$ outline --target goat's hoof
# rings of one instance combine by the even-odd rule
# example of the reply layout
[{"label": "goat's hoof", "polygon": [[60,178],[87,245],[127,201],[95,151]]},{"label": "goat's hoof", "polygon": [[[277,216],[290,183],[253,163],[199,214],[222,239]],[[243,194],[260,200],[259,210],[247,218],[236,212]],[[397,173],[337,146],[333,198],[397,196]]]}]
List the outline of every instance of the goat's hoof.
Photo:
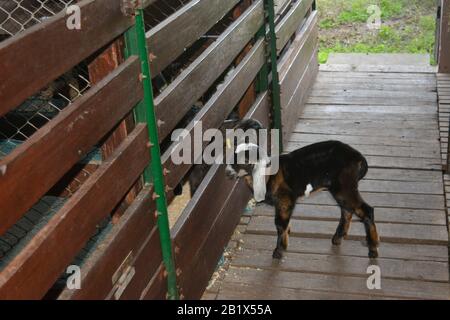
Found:
[{"label": "goat's hoof", "polygon": [[277,249],[275,249],[272,256],[274,260],[275,259],[280,259],[282,258],[282,254],[281,250]]},{"label": "goat's hoof", "polygon": [[338,246],[341,245],[342,241],[342,237],[339,236],[335,234],[332,239],[333,246],[334,245]]},{"label": "goat's hoof", "polygon": [[369,255],[368,253],[369,258],[376,259],[374,258],[378,258],[378,250],[376,249],[372,250],[369,250]]}]

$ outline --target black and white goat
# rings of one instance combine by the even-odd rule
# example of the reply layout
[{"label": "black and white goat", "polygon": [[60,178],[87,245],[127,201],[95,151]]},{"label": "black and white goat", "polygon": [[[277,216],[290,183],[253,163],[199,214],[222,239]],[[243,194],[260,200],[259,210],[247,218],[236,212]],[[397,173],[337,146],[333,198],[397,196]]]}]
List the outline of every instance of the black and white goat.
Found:
[{"label": "black and white goat", "polygon": [[[287,249],[290,230],[289,224],[292,213],[298,198],[308,196],[312,192],[322,190],[328,190],[341,208],[341,216],[339,224],[332,240],[333,245],[340,245],[343,238],[347,235],[353,214],[359,217],[364,223],[370,258],[377,258],[379,239],[374,219],[374,209],[363,200],[358,190],[358,183],[366,174],[368,170],[368,164],[362,154],[348,145],[338,141],[326,141],[307,146],[279,157],[279,170],[274,174],[261,177],[265,173],[261,168],[261,161],[266,161],[263,155],[258,162],[239,164],[235,161],[227,167],[227,174],[234,177],[245,176],[247,183],[254,193],[256,201],[264,201],[275,206],[275,221],[278,237],[276,247],[273,253],[273,257],[279,260],[282,256],[282,251]],[[258,121],[250,119],[239,123],[235,128],[245,130],[254,129],[258,130],[263,128]],[[236,145],[234,152],[236,157],[242,152],[248,152],[252,148],[260,148],[256,145],[244,142]]]}]

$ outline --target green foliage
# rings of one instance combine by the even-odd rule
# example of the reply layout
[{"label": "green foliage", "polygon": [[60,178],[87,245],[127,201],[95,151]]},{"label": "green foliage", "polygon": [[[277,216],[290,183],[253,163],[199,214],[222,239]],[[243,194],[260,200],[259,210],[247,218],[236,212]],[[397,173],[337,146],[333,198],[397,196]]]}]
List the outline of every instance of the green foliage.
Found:
[{"label": "green foliage", "polygon": [[[319,59],[320,63],[326,63],[329,53],[338,52],[345,53],[349,52],[364,53],[433,53],[435,40],[435,15],[436,5],[435,0],[318,0],[318,7],[320,15],[320,46]],[[379,30],[369,30],[366,25],[370,15],[367,11],[368,7],[373,4],[380,6],[382,25]]]}]

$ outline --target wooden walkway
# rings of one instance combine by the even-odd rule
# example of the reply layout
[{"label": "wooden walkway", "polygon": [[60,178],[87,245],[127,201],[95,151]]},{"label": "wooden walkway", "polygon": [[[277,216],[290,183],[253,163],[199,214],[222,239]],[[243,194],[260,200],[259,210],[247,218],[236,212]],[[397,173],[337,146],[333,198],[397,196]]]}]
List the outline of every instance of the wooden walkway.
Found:
[{"label": "wooden walkway", "polygon": [[[298,203],[291,223],[292,229],[288,252],[279,263],[270,257],[275,244],[274,209],[265,205],[257,206],[250,218],[243,218],[243,224],[239,227],[240,235],[234,238],[235,249],[223,277],[212,285],[204,298],[235,299],[380,299],[385,298],[418,299],[449,299],[448,229],[441,162],[437,106],[436,74],[427,66],[394,65],[376,66],[363,64],[356,66],[342,64],[322,66],[308,102],[286,147],[288,151],[319,141],[334,139],[351,144],[366,156],[370,167],[368,175],[359,185],[366,201],[376,208],[375,216],[381,240],[380,257],[375,260],[369,260],[364,242],[364,227],[356,218],[351,227],[349,238],[338,248],[330,243],[341,213],[326,191]],[[381,290],[369,290],[366,286],[368,265],[378,265],[381,269]]]}]

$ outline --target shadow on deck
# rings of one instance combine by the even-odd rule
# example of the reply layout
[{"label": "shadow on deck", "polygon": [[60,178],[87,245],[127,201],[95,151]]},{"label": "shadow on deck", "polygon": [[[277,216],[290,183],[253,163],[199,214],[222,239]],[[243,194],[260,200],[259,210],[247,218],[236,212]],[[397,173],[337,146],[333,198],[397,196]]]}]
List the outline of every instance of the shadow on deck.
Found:
[{"label": "shadow on deck", "polygon": [[[367,258],[363,225],[354,218],[349,237],[339,248],[331,245],[331,238],[337,226],[341,212],[326,191],[303,201],[297,205],[291,222],[292,230],[288,252],[280,262],[273,261],[271,255],[275,244],[274,209],[265,205],[257,206],[249,217],[244,217],[238,233],[229,246],[233,248],[226,272],[216,280],[205,294],[205,298],[234,299],[372,299],[391,298],[414,299],[449,299],[448,233],[439,136],[435,69],[418,56],[392,56],[386,55],[375,57],[341,55],[330,59],[335,64],[322,65],[307,105],[302,113],[286,147],[286,152],[319,141],[334,139],[351,144],[366,156],[370,167],[368,175],[359,185],[366,201],[376,208],[375,215],[381,240],[380,257],[374,261]],[[368,265],[378,265],[381,269],[381,290],[369,290],[366,286]]]}]

